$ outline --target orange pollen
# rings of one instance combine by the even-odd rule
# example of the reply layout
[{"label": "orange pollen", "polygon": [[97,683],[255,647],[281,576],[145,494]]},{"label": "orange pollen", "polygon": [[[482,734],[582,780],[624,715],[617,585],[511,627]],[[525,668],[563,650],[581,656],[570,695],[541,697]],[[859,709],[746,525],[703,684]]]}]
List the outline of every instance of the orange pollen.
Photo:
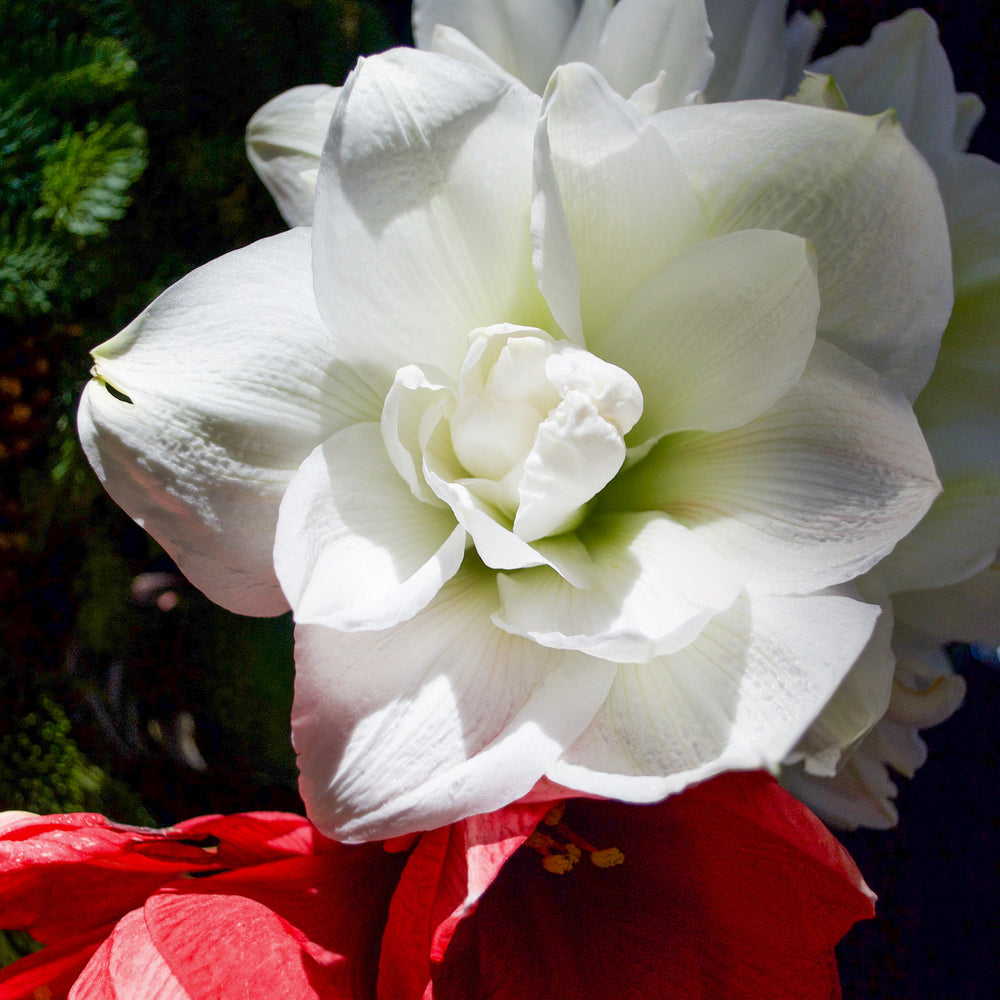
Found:
[{"label": "orange pollen", "polygon": [[567,874],[580,860],[585,852],[596,868],[610,868],[624,863],[624,855],[617,847],[597,848],[585,840],[561,822],[566,803],[560,803],[544,817],[543,824],[551,828],[554,836],[537,828],[526,840],[525,844],[542,855],[542,865],[546,870],[555,874]]}]

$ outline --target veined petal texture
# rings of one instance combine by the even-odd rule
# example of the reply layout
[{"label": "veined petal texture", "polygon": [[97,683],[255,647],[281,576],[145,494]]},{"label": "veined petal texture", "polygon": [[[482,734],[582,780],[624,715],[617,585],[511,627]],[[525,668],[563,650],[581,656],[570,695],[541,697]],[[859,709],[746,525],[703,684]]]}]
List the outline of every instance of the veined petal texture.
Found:
[{"label": "veined petal texture", "polygon": [[777,229],[810,239],[816,252],[821,304],[817,333],[898,384],[912,401],[929,378],[952,303],[948,230],[934,175],[889,115],[871,118],[788,103],[747,101],[667,111],[653,119],[685,166],[709,217],[709,232],[716,234],[749,228]]},{"label": "veined petal texture", "polygon": [[331,356],[329,334],[317,313],[312,288],[309,230],[297,229],[234,252],[201,268],[171,287],[119,335],[94,351],[94,378],[83,393],[78,418],[80,437],[89,460],[113,498],[160,542],[193,583],[226,608],[245,614],[278,614],[288,609],[273,571],[272,550],[279,503],[294,472],[310,450],[335,431],[361,419],[376,419],[380,402],[368,386]]},{"label": "veined petal texture", "polygon": [[539,100],[524,88],[455,61],[427,53],[399,49],[363,63],[348,79],[335,113],[317,184],[317,210],[313,240],[316,295],[319,311],[333,335],[338,356],[388,391],[396,370],[408,363],[433,364],[454,377],[462,364],[472,329],[504,321],[538,326],[549,318],[532,273],[528,224],[532,178],[531,153]]},{"label": "veined petal texture", "polygon": [[345,634],[320,626],[299,626],[296,644],[297,669],[293,729],[302,777],[301,790],[313,822],[349,841],[386,837],[444,825],[466,815],[486,812],[526,795],[558,755],[582,731],[604,700],[615,673],[615,665],[571,651],[549,650],[495,628],[488,618],[497,602],[495,576],[481,567],[469,566],[446,584],[423,613],[392,629]]}]

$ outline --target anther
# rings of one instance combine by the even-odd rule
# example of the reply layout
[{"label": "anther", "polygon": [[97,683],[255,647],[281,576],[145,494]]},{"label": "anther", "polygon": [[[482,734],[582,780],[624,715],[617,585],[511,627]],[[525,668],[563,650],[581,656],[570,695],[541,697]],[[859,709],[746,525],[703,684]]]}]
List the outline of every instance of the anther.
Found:
[{"label": "anther", "polygon": [[566,874],[580,861],[584,853],[589,856],[592,864],[598,868],[610,868],[624,863],[624,855],[617,847],[598,848],[588,842],[562,823],[566,803],[559,803],[546,814],[542,822],[552,830],[552,834],[537,829],[526,839],[526,844],[543,856],[542,864],[546,870],[556,874]]}]

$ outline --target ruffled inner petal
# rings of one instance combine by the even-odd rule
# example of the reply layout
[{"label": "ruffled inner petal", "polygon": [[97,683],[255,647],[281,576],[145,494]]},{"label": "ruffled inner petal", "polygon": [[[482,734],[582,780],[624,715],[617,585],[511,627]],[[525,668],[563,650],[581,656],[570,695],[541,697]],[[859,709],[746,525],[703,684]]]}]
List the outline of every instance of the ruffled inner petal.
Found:
[{"label": "ruffled inner petal", "polygon": [[301,466],[282,500],[275,545],[275,566],[298,623],[318,623],[345,630],[386,628],[410,617],[431,600],[445,581],[457,572],[465,553],[466,535],[447,508],[418,501],[386,457],[378,424],[365,422],[343,430],[315,450]]},{"label": "ruffled inner petal", "polygon": [[589,588],[576,588],[547,567],[499,575],[501,606],[493,620],[502,628],[554,648],[576,649],[619,662],[644,662],[664,653],[676,651],[691,641],[713,614],[733,604],[747,576],[742,570],[723,559],[688,530],[661,514],[634,514],[591,519],[579,535],[590,557]]}]

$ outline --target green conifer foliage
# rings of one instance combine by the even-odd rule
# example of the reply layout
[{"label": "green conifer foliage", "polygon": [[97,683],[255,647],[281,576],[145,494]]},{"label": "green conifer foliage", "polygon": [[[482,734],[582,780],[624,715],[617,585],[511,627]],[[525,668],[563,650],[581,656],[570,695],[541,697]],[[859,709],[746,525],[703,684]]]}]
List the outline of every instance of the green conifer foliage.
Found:
[{"label": "green conifer foliage", "polygon": [[107,222],[121,218],[130,201],[128,190],[146,166],[143,129],[131,122],[117,124],[107,122],[100,125],[90,124],[83,132],[66,128],[59,140],[42,148],[40,155],[42,163],[42,186],[34,219],[51,219],[53,229],[63,229],[80,236],[92,236],[107,233]]},{"label": "green conifer foliage", "polygon": [[91,242],[108,234],[108,224],[122,217],[130,203],[130,190],[146,166],[146,136],[126,98],[138,68],[123,37],[98,34],[103,24],[126,25],[127,17],[109,18],[109,4],[0,2],[0,21],[5,28],[0,48],[0,315],[19,321],[69,306],[76,299],[96,290],[86,268],[68,266],[85,252]]}]

